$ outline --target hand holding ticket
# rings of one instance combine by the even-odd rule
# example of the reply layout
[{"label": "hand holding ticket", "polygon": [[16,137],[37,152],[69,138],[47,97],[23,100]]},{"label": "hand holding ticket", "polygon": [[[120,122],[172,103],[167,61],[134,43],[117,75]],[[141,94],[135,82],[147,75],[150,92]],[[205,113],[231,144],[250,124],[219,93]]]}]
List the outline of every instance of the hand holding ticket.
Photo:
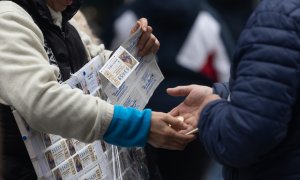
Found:
[{"label": "hand holding ticket", "polygon": [[[186,133],[185,134],[185,135],[189,135],[194,134],[198,132],[198,128],[196,128]],[[184,117],[182,116],[177,116],[176,118],[181,121],[184,122]]]}]

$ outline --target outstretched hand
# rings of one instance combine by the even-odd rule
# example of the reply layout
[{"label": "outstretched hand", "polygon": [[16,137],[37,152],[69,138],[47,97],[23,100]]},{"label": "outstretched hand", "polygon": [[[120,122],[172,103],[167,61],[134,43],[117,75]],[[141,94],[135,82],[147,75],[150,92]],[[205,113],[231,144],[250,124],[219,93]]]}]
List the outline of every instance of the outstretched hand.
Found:
[{"label": "outstretched hand", "polygon": [[148,139],[148,143],[157,148],[161,148],[173,150],[183,150],[188,143],[195,139],[195,135],[184,135],[178,132],[178,131],[182,131],[188,129],[188,125],[178,119],[174,117],[169,114],[160,112],[154,112],[153,110],[152,114],[150,131]]},{"label": "outstretched hand", "polygon": [[[191,85],[187,86],[180,86],[173,88],[169,88],[167,89],[167,93],[172,96],[186,96],[186,97],[182,103],[181,103],[176,107],[172,109],[169,113],[173,116],[183,116],[184,118],[184,122],[190,125],[191,125],[192,128],[196,128],[198,123],[200,114],[204,106],[205,106],[210,102],[217,99],[220,99],[220,97],[212,93],[212,88],[206,86],[194,85]],[[184,130],[183,130],[182,134],[188,131]]]},{"label": "outstretched hand", "polygon": [[136,24],[131,30],[131,34],[132,34],[138,30],[140,27],[142,31],[142,34],[137,45],[139,49],[139,55],[142,56],[148,55],[148,54],[152,53],[156,54],[160,46],[160,44],[158,40],[152,33],[152,31],[153,31],[151,26],[148,26],[148,22],[146,18],[142,18],[138,20]]}]

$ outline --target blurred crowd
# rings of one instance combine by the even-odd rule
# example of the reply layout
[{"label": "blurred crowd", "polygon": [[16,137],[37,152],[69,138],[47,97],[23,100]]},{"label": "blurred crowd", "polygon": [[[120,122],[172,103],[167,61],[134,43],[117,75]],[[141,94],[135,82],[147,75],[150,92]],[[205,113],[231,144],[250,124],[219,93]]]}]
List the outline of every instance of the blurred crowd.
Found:
[{"label": "blurred crowd", "polygon": [[[245,1],[239,0],[200,0],[209,4],[223,19],[224,23],[228,26],[235,41],[236,41],[249,16],[259,0],[243,0]],[[101,37],[103,29],[109,24],[111,23],[110,19],[114,19],[113,16],[117,14],[115,13],[125,6],[135,1],[136,0],[113,0],[109,1],[103,0],[85,0],[85,3],[81,10],[82,10],[86,17],[88,18],[89,22],[97,36]],[[175,3],[176,2],[171,2],[170,6]]]}]

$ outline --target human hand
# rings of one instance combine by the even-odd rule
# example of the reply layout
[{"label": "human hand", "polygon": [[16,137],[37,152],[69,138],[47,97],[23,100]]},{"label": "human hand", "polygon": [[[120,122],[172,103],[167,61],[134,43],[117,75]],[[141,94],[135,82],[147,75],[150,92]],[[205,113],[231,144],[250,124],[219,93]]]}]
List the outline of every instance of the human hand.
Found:
[{"label": "human hand", "polygon": [[185,135],[178,132],[176,131],[181,131],[187,129],[188,129],[188,125],[176,118],[171,116],[171,115],[166,113],[156,112],[153,111],[152,114],[151,122],[151,126],[148,141],[148,143],[157,148],[161,148],[173,150],[183,150],[188,143],[195,139],[195,135]]},{"label": "human hand", "polygon": [[192,126],[191,127],[191,128],[181,131],[181,133],[185,133],[197,127],[197,126],[199,119],[200,114],[202,110],[208,103],[212,101],[221,98],[218,96],[213,94],[212,88],[206,86],[194,85],[190,85],[188,86],[180,86],[173,88],[169,88],[167,89],[167,93],[172,96],[186,96],[185,100],[176,107],[171,110],[170,113],[173,116],[180,116],[184,117],[184,122]]},{"label": "human hand", "polygon": [[140,56],[144,56],[148,54],[153,53],[155,54],[158,50],[160,46],[160,44],[158,40],[152,33],[152,27],[150,26],[148,26],[148,22],[146,18],[142,18],[138,20],[136,24],[131,30],[131,34],[132,34],[138,30],[140,27],[142,31],[142,33],[138,43],[139,53]]}]

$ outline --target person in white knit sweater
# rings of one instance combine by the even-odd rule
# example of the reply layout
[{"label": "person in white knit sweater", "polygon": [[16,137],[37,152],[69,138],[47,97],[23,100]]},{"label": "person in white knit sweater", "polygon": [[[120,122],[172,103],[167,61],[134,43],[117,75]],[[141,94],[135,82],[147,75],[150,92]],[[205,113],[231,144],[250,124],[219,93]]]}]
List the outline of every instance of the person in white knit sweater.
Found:
[{"label": "person in white knit sweater", "polygon": [[[142,111],[132,108],[126,108],[122,106],[112,105],[97,97],[83,94],[80,90],[72,89],[67,85],[63,85],[58,81],[64,81],[81,67],[91,58],[96,55],[102,56],[107,60],[111,52],[104,49],[103,45],[95,46],[91,44],[83,45],[89,41],[81,39],[79,33],[69,22],[81,5],[81,0],[17,0],[15,1],[0,1],[0,102],[0,109],[2,114],[0,124],[4,131],[4,136],[10,136],[8,130],[15,128],[15,123],[9,111],[11,107],[17,110],[31,128],[41,132],[56,134],[66,138],[74,138],[84,142],[90,142],[100,139],[112,144],[126,147],[143,146],[148,142],[156,147],[172,149],[183,149],[187,143],[194,139],[194,135],[183,135],[176,131],[186,129],[187,125],[168,114],[146,109]],[[25,155],[21,157],[15,136],[4,144],[4,161],[18,162],[7,168],[5,174],[9,174],[15,178],[25,177],[32,173],[30,169],[24,170],[27,166],[22,164],[29,160]],[[156,53],[159,47],[159,42],[152,33],[152,29],[148,24],[146,19],[142,18],[137,23],[132,32],[141,27],[143,32],[138,45],[141,56],[150,53]],[[21,174],[15,173],[17,163]],[[16,136],[16,133],[11,133]]]}]

